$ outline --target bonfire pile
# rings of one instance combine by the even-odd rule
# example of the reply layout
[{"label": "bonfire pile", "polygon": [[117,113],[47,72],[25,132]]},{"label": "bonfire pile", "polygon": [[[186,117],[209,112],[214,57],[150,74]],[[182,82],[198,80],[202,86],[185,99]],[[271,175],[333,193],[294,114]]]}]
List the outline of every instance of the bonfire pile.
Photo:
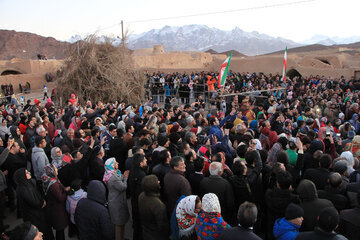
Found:
[{"label": "bonfire pile", "polygon": [[63,67],[58,73],[56,79],[58,96],[64,100],[68,99],[71,93],[75,93],[81,103],[87,100],[109,102],[117,100],[132,104],[136,104],[141,103],[145,91],[144,87],[146,80],[144,76],[141,72],[134,69],[130,51],[125,47],[121,45],[117,47],[113,45],[110,39],[106,39],[100,42],[96,36],[93,35],[88,37],[84,41],[80,41],[74,44],[70,51],[69,58],[64,63]]}]

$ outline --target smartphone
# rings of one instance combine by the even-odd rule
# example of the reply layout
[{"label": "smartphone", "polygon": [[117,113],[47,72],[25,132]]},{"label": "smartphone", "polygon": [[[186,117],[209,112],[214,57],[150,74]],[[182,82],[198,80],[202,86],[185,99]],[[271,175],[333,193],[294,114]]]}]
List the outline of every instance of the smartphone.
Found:
[{"label": "smartphone", "polygon": [[338,142],[341,138],[341,135],[342,134],[338,133],[336,135],[336,139]]}]

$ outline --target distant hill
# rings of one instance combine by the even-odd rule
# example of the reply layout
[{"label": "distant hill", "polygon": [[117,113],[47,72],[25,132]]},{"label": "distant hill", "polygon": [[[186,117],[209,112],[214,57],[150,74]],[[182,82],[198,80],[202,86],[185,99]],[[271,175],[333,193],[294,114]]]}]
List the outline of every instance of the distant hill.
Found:
[{"label": "distant hill", "polygon": [[210,50],[204,51],[211,54],[221,54],[230,55],[231,53],[232,52],[233,52],[233,56],[239,57],[243,57],[247,56],[237,51],[233,50],[226,51],[224,52],[220,52],[220,53],[212,49],[208,49]]},{"label": "distant hill", "polygon": [[[314,44],[312,45],[304,46],[293,48],[288,48],[288,52],[294,53],[298,53],[307,52],[316,51],[325,50],[333,48],[333,46],[327,46],[319,44]],[[280,50],[282,51],[278,51],[266,54],[264,55],[270,55],[275,54],[284,53],[284,50]]]},{"label": "distant hill", "polygon": [[63,42],[59,41],[54,38],[50,37],[44,37],[36,34],[24,32],[19,32],[7,30],[0,30],[0,59],[4,60],[8,60],[13,58],[32,59],[37,59],[37,54],[42,54],[46,55],[48,59],[63,59],[66,57],[66,53],[69,48],[71,44],[67,42]]}]

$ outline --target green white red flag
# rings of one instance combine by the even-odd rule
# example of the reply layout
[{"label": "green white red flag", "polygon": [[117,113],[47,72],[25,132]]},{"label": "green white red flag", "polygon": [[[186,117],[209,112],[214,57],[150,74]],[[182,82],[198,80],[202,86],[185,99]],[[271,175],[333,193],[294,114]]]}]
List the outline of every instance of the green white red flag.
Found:
[{"label": "green white red flag", "polygon": [[282,81],[285,82],[286,82],[286,78],[287,62],[287,47],[286,45],[285,53],[284,53],[283,68]]},{"label": "green white red flag", "polygon": [[230,56],[227,58],[221,66],[218,80],[218,86],[220,89],[223,85],[224,86],[228,72],[229,67],[232,55],[233,52],[231,52]]}]

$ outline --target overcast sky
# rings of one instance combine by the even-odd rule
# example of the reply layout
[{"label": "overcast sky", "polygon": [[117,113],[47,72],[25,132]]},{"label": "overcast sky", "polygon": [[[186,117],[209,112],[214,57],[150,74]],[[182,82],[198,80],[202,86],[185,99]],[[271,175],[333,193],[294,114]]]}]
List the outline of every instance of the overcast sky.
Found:
[{"label": "overcast sky", "polygon": [[[153,29],[159,29],[166,25],[173,26],[180,26],[190,24],[204,24],[210,27],[214,27],[224,30],[230,30],[237,27],[245,31],[256,31],[275,37],[281,37],[300,42],[310,38],[315,35],[337,36],[341,37],[360,36],[360,30],[358,26],[360,20],[360,1],[356,0],[234,0],[219,1],[207,0],[134,0],[130,1],[120,0],[64,0],[60,1],[48,0],[0,0],[0,29],[14,30],[34,33],[44,36],[50,36],[60,40],[69,40],[71,36],[78,34],[83,36],[95,32],[111,36],[121,36],[120,20],[124,20],[125,26],[131,33],[141,33]],[[152,21],[148,19],[153,19],[202,14],[201,16]],[[227,13],[202,15],[204,13],[222,12],[230,10],[241,10]],[[301,2],[301,3],[278,6],[286,3]]]}]

